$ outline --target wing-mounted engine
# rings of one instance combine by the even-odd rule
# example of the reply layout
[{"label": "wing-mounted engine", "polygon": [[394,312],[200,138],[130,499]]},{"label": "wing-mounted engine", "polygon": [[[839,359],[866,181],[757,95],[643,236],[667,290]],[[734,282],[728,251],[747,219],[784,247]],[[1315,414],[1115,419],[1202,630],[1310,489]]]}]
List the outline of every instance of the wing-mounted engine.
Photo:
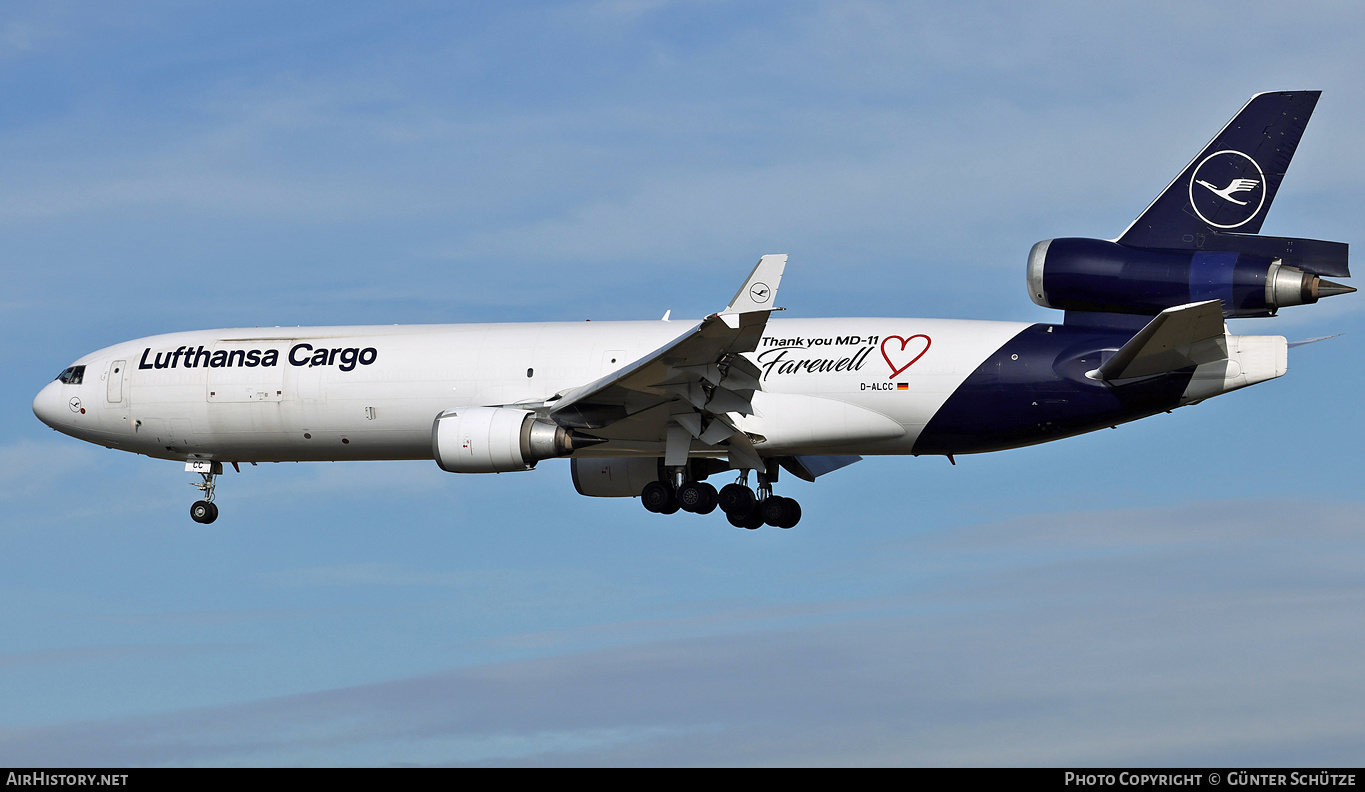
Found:
[{"label": "wing-mounted engine", "polygon": [[1281,307],[1315,303],[1322,297],[1354,292],[1353,288],[1325,279],[1321,275],[1348,276],[1346,244],[1321,241],[1221,234],[1214,243],[1219,249],[1186,250],[1138,248],[1104,240],[1062,237],[1037,243],[1029,254],[1027,280],[1031,299],[1040,306],[1062,310],[1153,315],[1172,307],[1216,299],[1220,301],[1224,318],[1273,316]]},{"label": "wing-mounted engine", "polygon": [[539,460],[566,456],[578,449],[600,443],[605,440],[561,427],[552,422],[538,418],[533,411],[502,407],[470,407],[445,411],[435,418],[432,433],[433,454],[439,466],[447,472],[466,473],[512,472],[532,469]]}]

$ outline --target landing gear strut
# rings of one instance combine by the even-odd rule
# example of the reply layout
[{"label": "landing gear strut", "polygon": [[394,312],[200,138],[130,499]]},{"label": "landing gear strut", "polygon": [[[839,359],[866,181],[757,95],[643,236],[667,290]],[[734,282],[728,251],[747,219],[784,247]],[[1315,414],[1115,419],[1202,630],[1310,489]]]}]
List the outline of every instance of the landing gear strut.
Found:
[{"label": "landing gear strut", "polygon": [[217,476],[222,474],[222,466],[221,462],[203,460],[191,460],[186,463],[186,471],[198,473],[202,478],[202,482],[190,482],[190,485],[195,487],[204,493],[204,499],[196,502],[190,507],[190,516],[196,523],[207,524],[213,523],[217,519],[219,511],[217,506],[213,502]]}]

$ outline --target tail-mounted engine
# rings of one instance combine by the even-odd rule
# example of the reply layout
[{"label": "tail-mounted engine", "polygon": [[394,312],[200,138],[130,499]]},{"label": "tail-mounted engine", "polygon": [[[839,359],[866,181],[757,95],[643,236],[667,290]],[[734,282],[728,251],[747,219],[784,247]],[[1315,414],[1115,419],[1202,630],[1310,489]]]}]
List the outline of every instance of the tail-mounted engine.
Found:
[{"label": "tail-mounted engine", "polygon": [[1322,275],[1348,277],[1346,244],[1244,235],[1223,235],[1210,241],[1224,250],[1177,250],[1133,247],[1103,240],[1061,237],[1037,243],[1029,253],[1027,282],[1031,299],[1040,306],[1066,310],[1153,315],[1171,307],[1214,299],[1221,300],[1224,318],[1273,316],[1280,307],[1315,303],[1322,297],[1352,292],[1356,289],[1324,279]]},{"label": "tail-mounted engine", "polygon": [[598,444],[606,440],[560,427],[552,422],[537,418],[534,412],[519,409],[496,407],[472,407],[445,411],[436,417],[433,426],[433,454],[439,466],[447,472],[470,473],[512,472],[532,469],[542,459],[567,456],[580,448]]}]

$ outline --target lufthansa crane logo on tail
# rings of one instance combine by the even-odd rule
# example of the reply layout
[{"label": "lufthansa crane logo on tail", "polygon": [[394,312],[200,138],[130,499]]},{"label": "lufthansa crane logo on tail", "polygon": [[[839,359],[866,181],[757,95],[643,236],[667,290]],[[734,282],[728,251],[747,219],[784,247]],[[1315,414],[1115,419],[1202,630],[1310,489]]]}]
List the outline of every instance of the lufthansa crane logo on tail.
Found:
[{"label": "lufthansa crane logo on tail", "polygon": [[1198,217],[1210,226],[1221,229],[1234,229],[1246,224],[1258,215],[1264,205],[1266,195],[1264,174],[1258,163],[1246,154],[1233,150],[1222,150],[1205,157],[1193,170],[1189,184],[1190,203]]},{"label": "lufthansa crane logo on tail", "polygon": [[750,295],[752,300],[756,303],[762,304],[767,302],[771,296],[771,289],[765,283],[759,282],[755,282],[750,289]]},{"label": "lufthansa crane logo on tail", "polygon": [[1231,197],[1235,193],[1254,190],[1259,183],[1256,179],[1235,179],[1226,188],[1220,189],[1206,181],[1198,180],[1197,183],[1207,188],[1212,192],[1226,200],[1241,206],[1246,206],[1247,202]]}]

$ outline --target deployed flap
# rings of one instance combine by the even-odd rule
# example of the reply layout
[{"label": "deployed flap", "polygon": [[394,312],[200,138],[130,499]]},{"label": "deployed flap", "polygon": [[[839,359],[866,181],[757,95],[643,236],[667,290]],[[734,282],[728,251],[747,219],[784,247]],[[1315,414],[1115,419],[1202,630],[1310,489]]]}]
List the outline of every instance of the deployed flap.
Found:
[{"label": "deployed flap", "polygon": [[566,392],[548,404],[548,416],[561,426],[590,430],[599,435],[617,441],[662,442],[671,427],[681,427],[702,444],[730,449],[732,456],[752,463],[752,446],[736,428],[731,416],[752,414],[752,393],[760,388],[760,371],[740,354],[755,350],[763,333],[786,261],[787,255],[769,255],[762,258],[724,312],[708,316],[659,349],[598,380]]},{"label": "deployed flap", "polygon": [[1090,378],[1111,381],[1156,375],[1227,358],[1226,335],[1220,300],[1210,300],[1169,308],[1159,314],[1097,369],[1086,374]]}]

